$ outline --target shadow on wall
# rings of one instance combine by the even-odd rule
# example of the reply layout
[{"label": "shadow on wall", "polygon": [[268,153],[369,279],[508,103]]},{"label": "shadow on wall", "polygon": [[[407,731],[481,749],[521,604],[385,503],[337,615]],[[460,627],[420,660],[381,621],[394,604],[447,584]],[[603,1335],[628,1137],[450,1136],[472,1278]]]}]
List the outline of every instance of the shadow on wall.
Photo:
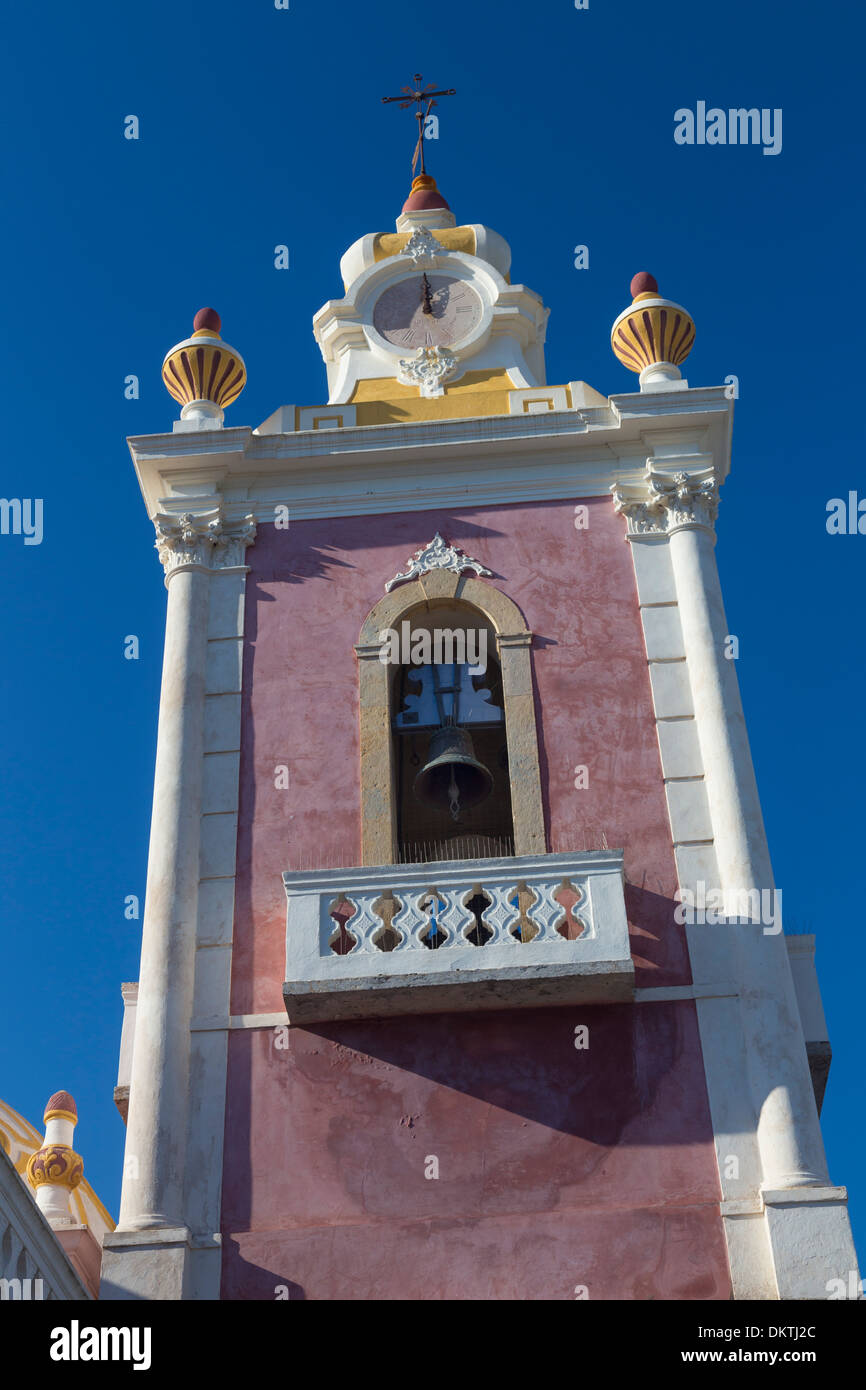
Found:
[{"label": "shadow on wall", "polygon": [[[422,516],[409,512],[389,515],[380,535],[367,525],[358,526],[356,517],[344,517],[328,520],[302,519],[302,525],[283,529],[265,522],[260,524],[255,562],[248,581],[302,583],[316,578],[333,579],[332,570],[346,569],[356,571],[365,582],[372,573],[377,576],[372,601],[381,596],[380,577],[369,556],[379,550],[393,551],[395,547],[405,548],[406,553],[398,563],[403,568],[402,560],[429,542],[438,530],[463,551],[470,551],[473,541],[503,536],[502,530],[469,520],[459,513],[432,511]],[[339,543],[325,539],[325,531],[339,532]],[[358,551],[362,558],[362,568],[348,557]],[[382,570],[381,585],[392,576]],[[494,572],[493,579],[503,578]]]},{"label": "shadow on wall", "polygon": [[[476,1107],[464,1107],[457,1096],[470,1097],[502,1113],[505,1127],[518,1127],[522,1119],[547,1131],[547,1139],[583,1140],[572,1155],[574,1182],[604,1161],[603,1150],[627,1143],[647,1143],[647,1124],[661,1086],[673,1077],[673,1092],[653,1122],[654,1143],[695,1143],[710,1138],[709,1118],[689,1076],[692,1022],[676,1005],[659,1007],[606,1006],[497,1011],[485,1014],[444,1014],[320,1025],[290,1032],[298,1086],[318,1090],[328,1082],[339,1087],[344,1111],[330,1116],[328,1141],[333,1153],[344,1131],[353,1159],[357,1158],[357,1126],[365,1122],[375,1129],[378,1097],[390,1088],[404,1101],[414,1098],[425,1109],[436,1087],[452,1094],[442,1098],[455,1119],[479,1115]],[[579,1026],[587,1028],[592,1067],[580,1067]],[[685,1056],[685,1074],[678,1076],[677,1062]],[[316,1050],[316,1039],[334,1046]],[[351,1076],[352,1097],[343,1089]]]},{"label": "shadow on wall", "polygon": [[676,922],[674,915],[676,904],[672,894],[657,892],[627,881],[624,896],[630,936],[630,948],[635,967],[635,987],[648,987],[691,983],[691,975],[684,928]]},{"label": "shadow on wall", "polygon": [[288,1278],[276,1268],[266,1268],[243,1259],[237,1239],[229,1238],[224,1241],[223,1260],[223,1278],[220,1297],[225,1301],[305,1301],[305,1292],[302,1286]]}]

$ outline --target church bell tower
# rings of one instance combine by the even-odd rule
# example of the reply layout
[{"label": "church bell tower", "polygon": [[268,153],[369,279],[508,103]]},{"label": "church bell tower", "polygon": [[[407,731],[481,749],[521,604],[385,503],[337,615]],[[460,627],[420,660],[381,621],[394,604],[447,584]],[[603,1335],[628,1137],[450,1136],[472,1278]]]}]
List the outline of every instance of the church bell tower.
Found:
[{"label": "church bell tower", "polygon": [[166,356],[162,378],[181,410],[172,432],[129,440],[167,586],[166,633],[140,982],[123,1054],[131,1057],[126,1161],[119,1227],[105,1238],[102,1297],[162,1299],[473,1299],[815,1299],[856,1266],[843,1189],[830,1183],[817,1115],[830,1054],[813,965],[814,940],[783,935],[713,550],[721,490],[729,470],[733,405],[723,386],[691,386],[681,373],[696,336],[691,315],[641,272],[612,328],[612,351],[636,376],[634,391],[610,396],[579,378],[549,386],[543,357],[547,308],[512,272],[509,244],[483,223],[459,222],[426,169],[416,177],[393,230],[362,234],[341,258],[342,289],[312,319],[328,376],[324,403],[281,405],[257,428],[224,422],[247,377],[212,308]]}]

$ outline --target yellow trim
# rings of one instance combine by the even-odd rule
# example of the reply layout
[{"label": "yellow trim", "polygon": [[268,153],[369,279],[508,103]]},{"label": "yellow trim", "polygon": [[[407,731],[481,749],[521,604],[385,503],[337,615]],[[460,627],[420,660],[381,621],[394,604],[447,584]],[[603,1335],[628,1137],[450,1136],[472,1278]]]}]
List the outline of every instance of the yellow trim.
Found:
[{"label": "yellow trim", "polygon": [[[477,252],[476,234],[470,225],[450,228],[431,228],[431,234],[445,249],[475,256]],[[377,234],[374,243],[374,261],[378,262],[391,256],[397,255],[408,242],[415,232]]]},{"label": "yellow trim", "polygon": [[52,1119],[59,1118],[68,1120],[77,1125],[78,1115],[63,1109],[54,1109],[56,1110],[46,1111],[43,1118],[45,1123]]},{"label": "yellow trim", "polygon": [[24,1146],[32,1142],[34,1150],[42,1144],[42,1133],[33,1126],[21,1115],[0,1099],[0,1128],[6,1132],[10,1139],[14,1139],[18,1144]]},{"label": "yellow trim", "polygon": [[417,386],[403,384],[391,378],[366,379],[358,382],[351,400],[356,406],[356,418],[358,426],[416,422],[440,419],[471,418],[481,416],[504,415],[509,413],[508,393],[516,388],[506,369],[490,370],[467,371],[453,386],[446,384],[444,396],[423,398]]},{"label": "yellow trim", "polygon": [[[400,383],[394,378],[365,378],[358,382],[351,398],[351,403],[418,398],[420,389],[416,385]],[[503,368],[495,369],[485,368],[466,372],[454,383],[445,383],[446,396],[462,395],[471,392],[476,392],[485,387],[493,391],[503,390],[508,391],[515,389],[507,370]]]}]

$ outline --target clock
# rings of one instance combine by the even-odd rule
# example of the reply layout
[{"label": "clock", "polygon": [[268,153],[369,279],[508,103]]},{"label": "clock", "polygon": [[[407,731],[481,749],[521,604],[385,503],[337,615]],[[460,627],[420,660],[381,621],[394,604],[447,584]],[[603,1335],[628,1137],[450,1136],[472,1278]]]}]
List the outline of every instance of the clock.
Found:
[{"label": "clock", "polygon": [[412,350],[427,347],[449,347],[469,337],[482,321],[484,306],[480,295],[466,280],[445,274],[429,274],[422,272],[401,280],[385,289],[376,302],[373,314],[373,326],[381,337],[398,350]]}]

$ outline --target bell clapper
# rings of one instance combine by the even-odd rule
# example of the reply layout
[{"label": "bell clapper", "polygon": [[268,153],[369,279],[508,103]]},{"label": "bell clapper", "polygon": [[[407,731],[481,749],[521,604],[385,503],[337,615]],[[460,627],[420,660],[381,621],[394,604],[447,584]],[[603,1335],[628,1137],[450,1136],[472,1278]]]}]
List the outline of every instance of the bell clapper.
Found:
[{"label": "bell clapper", "polygon": [[458,821],[460,812],[459,797],[460,794],[453,768],[452,768],[450,784],[449,783],[448,794],[450,802],[450,813],[454,822]]}]

